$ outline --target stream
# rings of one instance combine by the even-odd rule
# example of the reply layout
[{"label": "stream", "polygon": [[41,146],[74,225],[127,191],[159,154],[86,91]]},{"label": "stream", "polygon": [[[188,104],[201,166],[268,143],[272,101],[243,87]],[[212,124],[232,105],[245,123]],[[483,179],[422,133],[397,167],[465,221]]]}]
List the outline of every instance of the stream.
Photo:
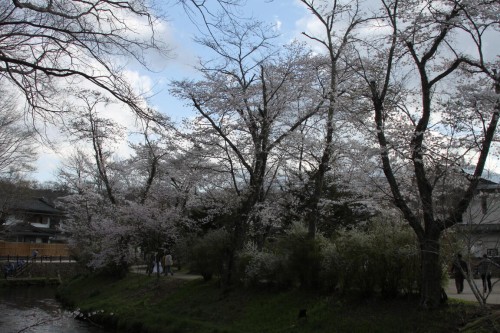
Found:
[{"label": "stream", "polygon": [[106,333],[106,331],[87,322],[75,319],[71,312],[65,310],[55,298],[55,287],[49,287],[29,286],[27,287],[18,287],[0,288],[0,332],[5,333],[94,333]]}]

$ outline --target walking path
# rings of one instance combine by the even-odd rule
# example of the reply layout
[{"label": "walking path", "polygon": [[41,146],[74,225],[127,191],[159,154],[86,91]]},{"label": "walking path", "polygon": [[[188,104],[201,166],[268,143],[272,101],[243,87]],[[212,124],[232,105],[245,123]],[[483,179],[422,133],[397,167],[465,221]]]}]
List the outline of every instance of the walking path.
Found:
[{"label": "walking path", "polygon": [[[464,281],[464,289],[462,293],[458,294],[456,290],[454,278],[450,278],[447,286],[445,290],[449,298],[452,298],[464,300],[478,302],[472,291],[467,281]],[[489,295],[487,299],[487,304],[500,304],[500,283],[495,284],[497,285],[493,285],[493,290]],[[482,283],[481,279],[475,279],[474,282],[479,288],[480,291],[482,291]],[[492,278],[492,283],[495,283],[498,279]]]},{"label": "walking path", "polygon": [[[202,277],[201,275],[191,274],[186,273],[181,271],[174,271],[174,275],[172,276],[167,276],[170,277],[186,280],[192,280],[201,279]],[[139,265],[137,266],[132,266],[131,268],[131,272],[139,274],[146,274],[145,265]],[[157,274],[152,272],[151,276],[155,276]],[[161,276],[165,276],[162,273]]]}]

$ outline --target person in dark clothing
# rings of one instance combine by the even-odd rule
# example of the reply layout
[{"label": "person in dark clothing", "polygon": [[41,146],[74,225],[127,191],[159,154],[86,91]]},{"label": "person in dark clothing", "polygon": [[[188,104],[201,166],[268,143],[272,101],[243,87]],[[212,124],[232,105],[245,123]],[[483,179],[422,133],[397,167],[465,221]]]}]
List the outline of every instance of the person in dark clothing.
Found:
[{"label": "person in dark clothing", "polygon": [[486,254],[484,254],[478,266],[478,272],[480,275],[482,280],[483,288],[483,293],[486,293],[488,290],[490,294],[492,290],[491,275],[491,270],[490,266],[491,262],[490,259],[488,259]]},{"label": "person in dark clothing", "polygon": [[451,271],[454,277],[457,291],[458,294],[462,293],[464,288],[464,284],[465,274],[469,273],[468,272],[468,269],[467,264],[462,258],[462,254],[457,254],[457,256],[454,262],[453,263]]}]

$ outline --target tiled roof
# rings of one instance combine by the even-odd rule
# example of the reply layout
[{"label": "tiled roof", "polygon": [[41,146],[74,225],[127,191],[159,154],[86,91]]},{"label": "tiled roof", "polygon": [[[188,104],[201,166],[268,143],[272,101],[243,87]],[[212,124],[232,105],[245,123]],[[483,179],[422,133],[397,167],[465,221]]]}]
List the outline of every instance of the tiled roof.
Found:
[{"label": "tiled roof", "polygon": [[33,198],[29,199],[26,199],[13,203],[11,207],[13,210],[29,212],[38,213],[50,214],[55,215],[62,215],[64,212],[61,210],[54,207],[42,198]]}]

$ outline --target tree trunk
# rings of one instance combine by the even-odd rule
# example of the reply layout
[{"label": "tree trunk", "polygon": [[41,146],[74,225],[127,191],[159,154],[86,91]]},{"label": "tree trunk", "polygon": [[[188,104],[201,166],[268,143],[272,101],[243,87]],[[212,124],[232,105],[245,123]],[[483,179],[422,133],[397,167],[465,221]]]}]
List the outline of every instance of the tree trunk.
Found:
[{"label": "tree trunk", "polygon": [[426,234],[421,241],[420,239],[421,259],[421,277],[420,304],[423,309],[433,309],[438,307],[441,302],[441,295],[442,288],[441,284],[442,272],[440,261],[440,247],[439,242],[440,232],[435,231],[432,235]]},{"label": "tree trunk", "polygon": [[230,244],[226,252],[225,264],[224,264],[221,282],[223,288],[228,288],[233,284],[236,259],[237,254],[244,246],[246,240],[248,225],[248,217],[252,208],[254,207],[257,198],[255,192],[251,192],[246,200],[238,211],[233,215],[234,221],[234,227],[231,231],[230,236]]}]

